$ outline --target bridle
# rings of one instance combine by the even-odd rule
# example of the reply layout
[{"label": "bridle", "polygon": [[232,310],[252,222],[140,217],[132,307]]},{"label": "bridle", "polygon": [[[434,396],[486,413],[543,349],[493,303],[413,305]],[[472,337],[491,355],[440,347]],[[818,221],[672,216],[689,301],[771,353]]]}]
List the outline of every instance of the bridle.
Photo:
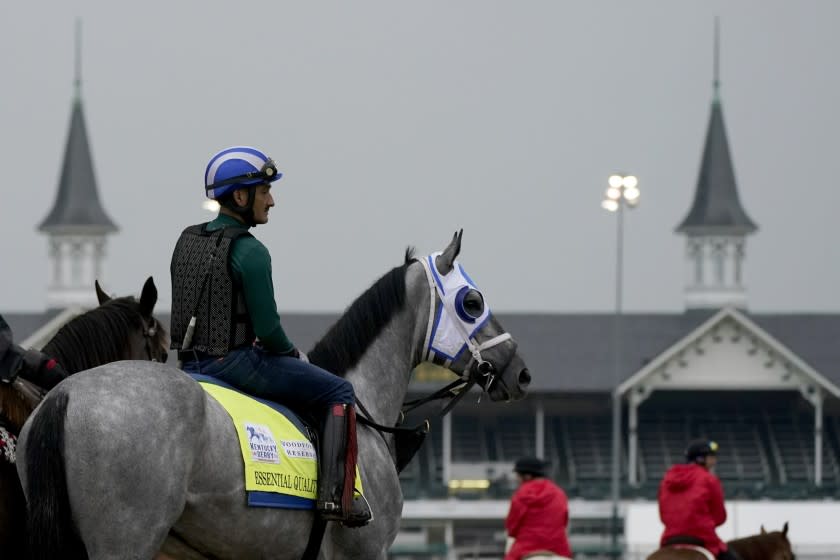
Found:
[{"label": "bridle", "polygon": [[[458,391],[458,396],[451,398],[459,400],[461,395],[466,394],[473,385],[478,384],[482,389],[482,394],[479,398],[493,388],[494,383],[500,383],[504,391],[509,395],[512,393],[501,378],[497,377],[497,372],[494,364],[482,358],[481,351],[487,350],[513,338],[506,332],[479,343],[475,338],[476,331],[470,333],[459,321],[453,322],[470,354],[470,358],[458,380],[441,390],[451,396],[454,391]],[[421,361],[433,361],[432,334],[437,307],[443,299],[440,287],[435,280],[431,267],[435,266],[434,255],[430,255],[421,259],[414,259],[422,264],[429,285],[430,297],[430,303],[429,316],[426,333],[421,351]],[[443,366],[449,368],[453,363],[451,359],[446,359]],[[455,403],[451,402],[445,410],[444,414],[450,410]],[[441,312],[449,312],[445,306]],[[403,410],[407,412],[417,406]]]},{"label": "bridle", "polygon": [[161,362],[165,363],[167,359],[167,354],[162,352],[162,360],[159,360],[153,352],[152,349],[158,331],[157,328],[157,323],[154,317],[150,317],[151,323],[150,325],[146,323],[146,319],[141,316],[141,322],[143,326],[144,347],[149,361],[154,362]]},{"label": "bridle", "polygon": [[[427,432],[429,428],[429,419],[414,428],[400,426],[407,413],[425,404],[436,400],[449,399],[448,403],[436,414],[442,418],[477,384],[483,389],[478,400],[492,389],[495,383],[499,383],[507,395],[511,396],[511,391],[497,373],[496,366],[483,358],[481,353],[513,338],[506,332],[482,342],[476,340],[474,334],[467,331],[460,323],[456,323],[460,334],[469,351],[469,359],[459,378],[427,396],[404,402],[396,426],[386,426],[375,422],[367,409],[357,398],[356,403],[362,414],[358,416],[359,422],[371,426],[381,433],[420,432]],[[420,361],[433,361],[432,338],[437,306],[444,300],[430,267],[434,266],[434,254],[429,256],[412,260],[422,264],[428,282],[430,296],[429,317],[425,336],[420,351]],[[454,360],[446,359],[442,367],[450,368]],[[445,306],[441,313],[447,312]]]}]

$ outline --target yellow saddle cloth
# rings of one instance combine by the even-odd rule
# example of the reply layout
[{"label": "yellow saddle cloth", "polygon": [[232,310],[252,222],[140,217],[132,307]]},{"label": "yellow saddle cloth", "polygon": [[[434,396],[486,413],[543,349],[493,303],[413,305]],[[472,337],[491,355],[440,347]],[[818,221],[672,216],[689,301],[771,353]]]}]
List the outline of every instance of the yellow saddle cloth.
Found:
[{"label": "yellow saddle cloth", "polygon": [[[247,501],[249,506],[300,509],[314,509],[317,493],[317,455],[315,447],[306,432],[306,428],[289,409],[278,404],[249,396],[224,383],[207,376],[193,375],[201,385],[230,415],[238,434],[244,466]],[[361,493],[362,489],[358,466],[356,472],[355,489]]]}]

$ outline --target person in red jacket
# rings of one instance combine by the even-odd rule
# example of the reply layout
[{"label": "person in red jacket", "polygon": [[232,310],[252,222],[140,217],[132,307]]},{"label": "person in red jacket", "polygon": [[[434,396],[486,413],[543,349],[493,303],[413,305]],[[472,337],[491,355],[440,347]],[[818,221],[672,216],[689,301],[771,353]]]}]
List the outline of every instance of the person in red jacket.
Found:
[{"label": "person in red jacket", "polygon": [[738,560],[729,550],[726,544],[716,534],[715,529],[726,521],[727,516],[724,504],[723,490],[720,481],[711,471],[717,461],[718,443],[707,440],[694,440],[689,444],[685,454],[687,463],[672,466],[665,474],[659,488],[658,499],[660,519],[665,526],[660,545],[664,547],[679,544],[687,544],[703,546],[720,560]]},{"label": "person in red jacket", "polygon": [[523,457],[516,462],[514,470],[520,485],[511,499],[511,504],[505,523],[508,537],[514,541],[503,560],[520,560],[535,552],[553,553],[563,558],[571,558],[572,555],[566,534],[569,519],[567,498],[565,492],[546,477],[547,462],[535,457]]}]

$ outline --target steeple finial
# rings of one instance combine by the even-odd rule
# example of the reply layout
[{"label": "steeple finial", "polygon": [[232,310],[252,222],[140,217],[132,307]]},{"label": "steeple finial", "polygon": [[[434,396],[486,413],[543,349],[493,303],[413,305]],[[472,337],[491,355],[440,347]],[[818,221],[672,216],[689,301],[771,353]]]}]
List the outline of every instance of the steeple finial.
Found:
[{"label": "steeple finial", "polygon": [[713,90],[714,102],[719,102],[720,74],[720,41],[719,20],[719,16],[715,16],[714,35],[714,57],[713,80]]},{"label": "steeple finial", "polygon": [[75,66],[74,87],[74,91],[76,100],[81,100],[81,19],[77,18],[76,22],[75,39]]}]

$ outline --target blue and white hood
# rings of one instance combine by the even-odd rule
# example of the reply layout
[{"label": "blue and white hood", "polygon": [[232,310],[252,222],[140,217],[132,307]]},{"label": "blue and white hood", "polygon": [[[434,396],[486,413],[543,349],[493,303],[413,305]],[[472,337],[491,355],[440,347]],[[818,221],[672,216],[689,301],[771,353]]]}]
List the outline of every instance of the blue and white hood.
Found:
[{"label": "blue and white hood", "polygon": [[[427,335],[425,359],[432,362],[437,357],[444,360],[446,366],[459,358],[465,349],[474,345],[472,338],[488,321],[491,314],[490,309],[485,299],[481,314],[475,317],[471,316],[464,308],[464,297],[471,291],[481,292],[456,259],[453,263],[452,270],[444,276],[438,272],[435,262],[436,257],[443,253],[437,252],[422,258],[423,265],[434,284],[440,301],[432,314],[430,310],[430,323]],[[432,297],[432,305],[437,301]]]}]

